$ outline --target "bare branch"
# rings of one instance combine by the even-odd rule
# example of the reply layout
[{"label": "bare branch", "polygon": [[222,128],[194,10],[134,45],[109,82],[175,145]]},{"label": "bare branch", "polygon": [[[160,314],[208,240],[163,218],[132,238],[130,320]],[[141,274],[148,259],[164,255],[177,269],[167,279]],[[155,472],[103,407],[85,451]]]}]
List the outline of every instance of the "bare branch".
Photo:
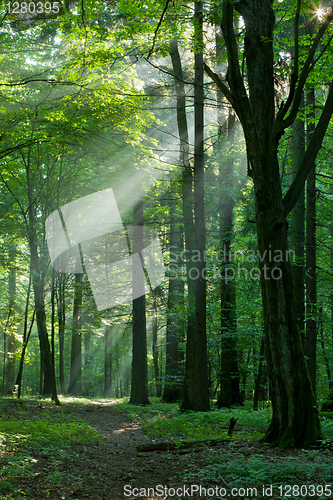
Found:
[{"label": "bare branch", "polygon": [[159,29],[163,21],[165,15],[167,11],[169,3],[171,2],[171,0],[167,0],[157,26],[154,34],[152,46],[148,53],[147,58],[148,60],[151,55],[154,49],[157,36]]}]

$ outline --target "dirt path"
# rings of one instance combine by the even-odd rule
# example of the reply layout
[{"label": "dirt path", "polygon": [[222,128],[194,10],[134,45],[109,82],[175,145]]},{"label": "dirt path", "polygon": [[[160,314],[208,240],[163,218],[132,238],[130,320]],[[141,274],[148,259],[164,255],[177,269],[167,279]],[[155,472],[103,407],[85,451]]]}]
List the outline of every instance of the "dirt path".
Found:
[{"label": "dirt path", "polygon": [[[91,405],[85,408],[70,407],[69,411],[77,414],[100,432],[101,436],[101,443],[93,446],[75,446],[74,450],[78,455],[78,459],[74,462],[68,461],[68,468],[66,474],[83,478],[82,484],[71,489],[65,487],[59,491],[54,491],[49,499],[98,500],[117,500],[143,498],[142,496],[130,494],[134,488],[154,488],[158,485],[173,487],[182,486],[177,476],[186,455],[182,456],[166,452],[138,453],[136,447],[149,441],[139,426],[131,421],[124,415],[115,410],[112,403]],[[159,495],[146,497],[146,500],[163,500],[169,497]]]}]

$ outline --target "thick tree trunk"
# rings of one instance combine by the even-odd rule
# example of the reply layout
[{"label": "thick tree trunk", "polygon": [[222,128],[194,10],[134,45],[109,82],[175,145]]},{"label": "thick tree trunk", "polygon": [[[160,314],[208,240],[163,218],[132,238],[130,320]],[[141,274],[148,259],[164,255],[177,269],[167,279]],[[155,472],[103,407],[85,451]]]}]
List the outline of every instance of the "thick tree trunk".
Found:
[{"label": "thick tree trunk", "polygon": [[204,98],[203,81],[204,71],[202,45],[203,41],[202,21],[203,11],[203,2],[195,1],[195,38],[196,44],[195,67],[194,103],[195,125],[194,177],[194,204],[195,226],[195,248],[200,257],[196,263],[195,272],[190,278],[195,278],[195,317],[194,340],[194,344],[191,348],[192,359],[186,362],[185,371],[185,381],[181,408],[185,410],[204,411],[209,410],[209,389],[207,355],[206,324],[206,312],[205,237],[204,190]]},{"label": "thick tree trunk", "polygon": [[[150,403],[148,397],[148,381],[147,358],[146,320],[145,296],[144,283],[141,278],[141,272],[142,266],[139,270],[137,267],[142,265],[136,261],[133,262],[133,291],[134,295],[139,297],[133,299],[133,338],[132,361],[132,376],[130,404],[141,404],[145,405]],[[143,203],[141,200],[134,209],[134,218],[133,245],[133,256],[144,249],[143,235]]]},{"label": "thick tree trunk", "polygon": [[[317,294],[316,289],[316,165],[314,163],[307,180],[307,196],[306,219],[306,318],[306,332],[305,353],[312,386],[314,394],[316,394],[316,356],[317,334],[316,307]],[[315,99],[314,90],[307,93],[307,105],[309,110],[307,132],[307,141],[309,142],[312,136],[315,126],[313,121],[315,117]]]},{"label": "thick tree trunk", "polygon": [[83,274],[78,272],[75,276],[74,293],[73,316],[72,333],[71,354],[70,377],[68,393],[74,395],[82,395],[82,349],[81,336],[82,318],[82,282]]},{"label": "thick tree trunk", "polygon": [[[244,44],[247,66],[247,76],[249,88],[249,100],[246,93],[238,62],[237,47],[233,24],[233,15],[234,5],[228,0],[224,0],[222,28],[228,51],[229,66],[228,70],[229,82],[235,107],[242,124],[246,140],[248,158],[255,191],[258,244],[260,255],[260,272],[266,336],[265,340],[273,415],[271,423],[264,440],[281,446],[292,445],[307,447],[316,446],[322,437],[320,420],[305,361],[299,332],[297,326],[294,295],[288,249],[286,215],[298,199],[300,186],[294,186],[283,203],[277,155],[277,146],[280,135],[274,130],[280,130],[280,121],[275,122],[273,64],[273,49],[272,44],[274,21],[274,14],[271,0],[251,0],[237,3],[237,7],[244,20],[246,29]],[[317,146],[313,141],[313,153]]]},{"label": "thick tree trunk", "polygon": [[30,182],[30,172],[28,163],[27,168],[28,192],[28,202],[29,200],[27,230],[31,261],[31,268],[32,281],[34,292],[36,318],[41,354],[41,376],[44,372],[44,383],[43,394],[51,394],[52,399],[58,406],[60,403],[57,393],[56,381],[54,367],[52,360],[50,347],[46,323],[46,318],[44,294],[44,276],[45,271],[42,264],[42,257],[39,256],[38,249],[38,242],[36,226],[37,226],[37,219],[34,195],[33,194],[33,188]]},{"label": "thick tree trunk", "polygon": [[[305,342],[305,336],[304,332],[305,328],[305,302],[304,298],[305,294],[305,275],[304,266],[305,254],[304,250],[305,240],[305,189],[303,188],[302,192],[291,213],[290,232],[291,242],[291,246],[295,252],[295,261],[292,267],[292,274],[296,304],[295,302],[296,317],[302,341],[303,347]],[[305,151],[305,133],[304,120],[298,119],[293,123],[292,134],[292,160],[293,170],[292,175],[294,179],[299,167]],[[299,107],[304,108],[304,99],[303,98]]]},{"label": "thick tree trunk", "polygon": [[[191,278],[192,274],[191,270],[194,266],[192,259],[195,243],[193,211],[194,202],[193,195],[193,179],[189,159],[189,143],[188,128],[186,110],[186,95],[180,56],[177,42],[175,39],[170,42],[170,54],[172,63],[177,101],[177,120],[180,145],[180,163],[183,169],[182,182],[183,221],[185,236],[186,270],[188,290],[187,299],[186,351],[185,372],[181,407],[186,410],[189,406],[189,395],[194,388],[190,385],[189,381],[193,379],[195,370],[195,353],[194,349],[195,321],[195,281]],[[169,390],[165,395],[166,401],[177,396],[177,394],[170,394]],[[184,293],[184,288],[182,284],[182,293]],[[179,265],[183,265],[182,261]]]}]

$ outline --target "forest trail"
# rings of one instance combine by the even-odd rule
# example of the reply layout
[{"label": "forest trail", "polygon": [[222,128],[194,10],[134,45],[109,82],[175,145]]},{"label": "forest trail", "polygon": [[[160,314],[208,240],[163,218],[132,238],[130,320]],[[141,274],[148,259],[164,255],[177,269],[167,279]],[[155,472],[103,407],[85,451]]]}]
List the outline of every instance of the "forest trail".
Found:
[{"label": "forest trail", "polygon": [[[101,442],[97,446],[78,446],[79,459],[72,466],[74,476],[76,470],[83,479],[83,488],[79,491],[73,491],[70,498],[97,500],[118,500],[126,498],[133,499],[139,497],[132,495],[124,496],[124,488],[127,484],[131,489],[138,488],[153,488],[157,485],[172,487],[181,486],[177,477],[181,466],[180,464],[181,456],[165,452],[139,453],[135,450],[137,446],[150,442],[138,424],[134,422],[114,408],[114,402],[98,404],[92,404],[84,408],[71,408],[71,412],[76,411],[81,418],[88,421],[91,426],[97,429],[101,436]],[[163,500],[168,497],[154,496],[148,496],[151,500],[155,499]]]},{"label": "forest trail", "polygon": [[[181,500],[185,498],[228,498],[235,487],[237,496],[231,496],[236,500],[252,497],[245,493],[245,488],[256,489],[258,498],[263,498],[263,484],[281,485],[280,488],[288,488],[289,484],[317,485],[318,497],[322,497],[323,484],[331,483],[333,465],[331,448],[308,450],[290,448],[280,449],[264,446],[257,440],[259,427],[251,427],[253,415],[247,410],[238,409],[242,423],[236,426],[235,432],[231,439],[218,440],[218,445],[212,445],[211,440],[201,441],[189,439],[193,446],[189,449],[180,447],[173,451],[138,452],[137,447],[153,442],[147,437],[132,412],[130,418],[115,405],[120,401],[67,398],[60,407],[44,399],[19,400],[12,398],[0,399],[0,500],[124,500],[128,499],[165,500]],[[178,419],[177,415],[170,412],[161,413],[150,407],[144,409],[150,416],[149,430],[154,426],[155,443],[168,442],[171,434],[165,429],[173,425],[168,419]],[[230,412],[212,412],[203,419],[190,414],[186,415],[186,427],[189,431],[194,422],[203,428],[207,437],[214,430],[209,421],[218,415],[224,423]],[[199,486],[211,492],[218,488],[218,494],[201,495],[190,488]],[[281,493],[277,486],[269,496],[273,500],[281,498]],[[180,434],[172,433],[173,439],[178,443],[184,435],[178,420]],[[301,495],[305,498],[313,498],[313,495]],[[325,426],[329,431],[330,420]],[[261,417],[259,412],[255,417]]]},{"label": "forest trail", "polygon": [[[29,474],[17,476],[15,483],[24,494],[14,498],[27,498],[35,500],[118,500],[142,498],[134,488],[156,488],[157,484],[169,488],[180,487],[179,472],[183,469],[182,462],[187,469],[189,454],[181,455],[170,452],[160,451],[152,453],[138,453],[136,447],[150,442],[138,424],[115,409],[115,401],[86,403],[80,404],[64,403],[59,407],[44,403],[11,401],[2,407],[1,416],[6,420],[14,417],[22,420],[37,421],[54,416],[58,422],[66,421],[66,417],[86,423],[98,431],[99,436],[98,441],[92,444],[72,444],[69,453],[64,451],[62,456],[54,456],[46,451],[42,453],[36,449],[32,452],[32,462]],[[172,497],[164,495],[150,495],[144,497],[148,500],[165,500]],[[53,473],[55,482],[52,486],[49,480]],[[195,460],[199,459],[200,453],[196,453]],[[0,490],[0,499],[13,497],[3,497]],[[64,417],[56,416],[60,412]],[[16,453],[13,449],[9,454]]]}]

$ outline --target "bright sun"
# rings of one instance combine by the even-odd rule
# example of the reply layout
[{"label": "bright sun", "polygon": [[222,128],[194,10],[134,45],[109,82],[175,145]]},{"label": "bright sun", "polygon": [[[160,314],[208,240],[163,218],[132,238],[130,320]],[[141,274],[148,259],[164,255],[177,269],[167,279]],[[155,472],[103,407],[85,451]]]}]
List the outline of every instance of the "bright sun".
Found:
[{"label": "bright sun", "polygon": [[316,10],[316,14],[319,20],[323,20],[325,16],[325,9],[323,8],[319,8]]}]

